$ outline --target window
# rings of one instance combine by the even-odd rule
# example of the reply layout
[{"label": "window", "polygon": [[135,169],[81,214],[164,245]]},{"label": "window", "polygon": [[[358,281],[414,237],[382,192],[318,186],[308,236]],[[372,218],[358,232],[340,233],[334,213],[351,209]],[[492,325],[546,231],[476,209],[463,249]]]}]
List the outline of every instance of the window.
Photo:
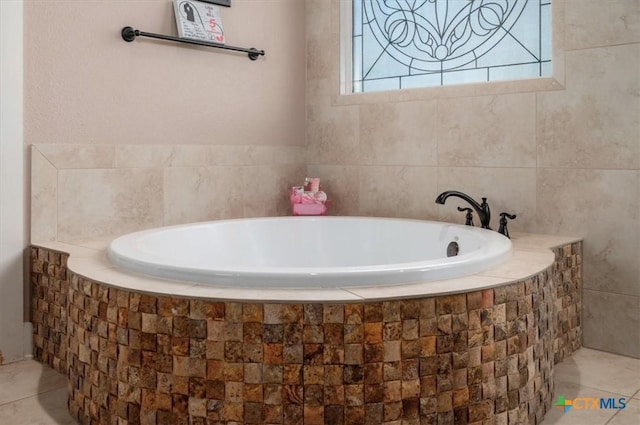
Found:
[{"label": "window", "polygon": [[551,0],[352,0],[351,6],[343,9],[342,29],[348,36],[343,38],[343,64],[348,70],[342,75],[347,75],[343,92],[353,93],[520,79],[551,76]]}]

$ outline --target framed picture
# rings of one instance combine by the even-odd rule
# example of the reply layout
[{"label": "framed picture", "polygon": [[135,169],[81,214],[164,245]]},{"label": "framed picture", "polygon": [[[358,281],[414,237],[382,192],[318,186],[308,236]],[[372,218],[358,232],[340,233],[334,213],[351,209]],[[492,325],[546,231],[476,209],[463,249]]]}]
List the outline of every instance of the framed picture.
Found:
[{"label": "framed picture", "polygon": [[219,11],[219,6],[210,3],[193,0],[174,0],[173,2],[178,33],[180,38],[186,38],[221,44],[225,44],[225,36]]},{"label": "framed picture", "polygon": [[201,0],[201,1],[227,7],[231,7],[231,0]]}]

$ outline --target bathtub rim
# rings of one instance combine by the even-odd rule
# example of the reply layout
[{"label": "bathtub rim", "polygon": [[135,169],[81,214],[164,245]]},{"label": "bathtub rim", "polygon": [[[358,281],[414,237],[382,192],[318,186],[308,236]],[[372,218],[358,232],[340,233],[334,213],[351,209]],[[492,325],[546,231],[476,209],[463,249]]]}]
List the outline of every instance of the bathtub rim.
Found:
[{"label": "bathtub rim", "polygon": [[[159,227],[126,234],[113,240],[107,248],[107,255],[110,261],[123,270],[159,278],[207,284],[217,287],[246,290],[259,289],[309,289],[317,287],[321,289],[374,287],[380,285],[395,286],[450,279],[467,276],[484,271],[505,261],[511,255],[512,243],[508,238],[489,230],[452,223],[427,220],[379,217],[341,216],[310,217],[263,217],[217,220]],[[379,226],[388,223],[405,224],[409,226],[436,225],[446,228],[456,228],[460,231],[470,234],[486,243],[482,249],[458,256],[434,260],[412,261],[364,266],[300,267],[229,267],[216,269],[167,265],[151,257],[140,259],[140,251],[129,244],[159,232],[183,229],[191,231],[212,225],[261,225],[271,222],[369,222]],[[440,278],[424,280],[423,275],[434,272]],[[310,286],[302,286],[297,283],[304,279]],[[457,266],[465,267],[463,273]],[[267,288],[259,285],[272,285]]]},{"label": "bathtub rim", "polygon": [[31,245],[49,249],[69,255],[67,267],[72,272],[83,277],[103,283],[111,287],[128,289],[144,293],[202,299],[215,299],[244,302],[343,302],[380,301],[424,296],[453,294],[500,286],[531,277],[552,266],[555,256],[551,249],[569,244],[582,241],[581,237],[522,233],[510,233],[513,245],[511,257],[499,266],[493,267],[483,272],[460,278],[382,288],[362,287],[351,290],[335,289],[278,290],[274,289],[246,290],[223,288],[214,288],[209,285],[190,282],[155,279],[117,269],[110,263],[106,255],[106,248],[111,240],[120,235],[113,235],[62,241],[51,241],[33,242]]}]

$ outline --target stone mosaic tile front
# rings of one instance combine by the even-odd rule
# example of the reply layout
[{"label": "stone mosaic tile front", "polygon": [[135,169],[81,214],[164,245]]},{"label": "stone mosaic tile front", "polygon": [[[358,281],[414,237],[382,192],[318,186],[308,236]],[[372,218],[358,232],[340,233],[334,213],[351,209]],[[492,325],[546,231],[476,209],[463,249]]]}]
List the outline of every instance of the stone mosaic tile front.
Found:
[{"label": "stone mosaic tile front", "polygon": [[504,286],[463,294],[392,301],[343,304],[313,303],[243,303],[179,298],[132,292],[83,278],[66,269],[66,255],[42,248],[32,247],[34,346],[37,360],[50,364],[69,377],[69,412],[82,424],[429,424],[539,424],[551,404],[554,365],[580,346],[581,243],[558,248],[554,265],[536,276]]}]

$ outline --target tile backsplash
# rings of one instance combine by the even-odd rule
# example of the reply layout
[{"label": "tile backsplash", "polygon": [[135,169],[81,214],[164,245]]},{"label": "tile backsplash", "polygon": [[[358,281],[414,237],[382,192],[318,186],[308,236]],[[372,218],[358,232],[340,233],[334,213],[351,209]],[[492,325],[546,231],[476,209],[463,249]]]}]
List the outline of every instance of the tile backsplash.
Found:
[{"label": "tile backsplash", "polygon": [[217,219],[288,214],[287,188],[299,181],[305,176],[304,147],[298,146],[266,147],[262,146],[126,145],[31,145],[31,243],[121,234],[151,227]]}]

